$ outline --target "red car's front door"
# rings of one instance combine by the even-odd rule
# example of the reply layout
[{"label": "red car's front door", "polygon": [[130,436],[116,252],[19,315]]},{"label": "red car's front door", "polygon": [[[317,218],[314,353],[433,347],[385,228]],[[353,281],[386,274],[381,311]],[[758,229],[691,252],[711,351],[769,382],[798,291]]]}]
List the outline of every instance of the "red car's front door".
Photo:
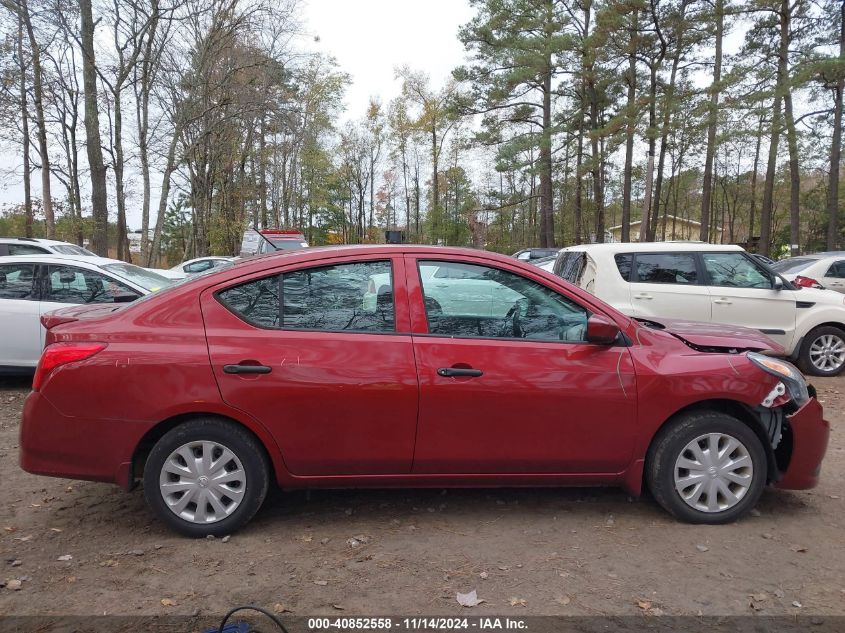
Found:
[{"label": "red car's front door", "polygon": [[[252,415],[269,429],[279,444],[286,467],[296,475],[404,474],[410,473],[416,427],[418,389],[409,324],[402,258],[381,256],[342,262],[336,258],[301,266],[297,269],[264,273],[204,291],[201,300],[212,367],[224,401]],[[394,293],[392,279],[399,279]]]},{"label": "red car's front door", "polygon": [[[625,345],[597,345],[584,342],[588,311],[572,299],[523,275],[471,259],[429,261],[409,257],[406,266],[414,332],[414,346],[420,385],[419,424],[413,471],[417,473],[614,473],[622,471],[630,460],[635,434],[636,396],[635,375],[631,358]],[[454,296],[471,291],[472,297]]]}]

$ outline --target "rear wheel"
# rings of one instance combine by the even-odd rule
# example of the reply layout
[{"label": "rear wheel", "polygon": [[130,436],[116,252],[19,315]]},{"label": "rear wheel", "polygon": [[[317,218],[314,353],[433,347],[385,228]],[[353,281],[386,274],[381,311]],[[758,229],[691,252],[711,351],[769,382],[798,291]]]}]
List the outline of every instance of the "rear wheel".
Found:
[{"label": "rear wheel", "polygon": [[147,502],[160,519],[182,534],[194,537],[229,534],[246,524],[255,514],[263,502],[269,486],[269,468],[266,456],[258,441],[247,431],[236,424],[221,419],[207,418],[191,420],[171,430],[156,443],[149,455],[144,471],[144,489]]},{"label": "rear wheel", "polygon": [[736,418],[719,412],[692,412],[682,416],[662,430],[654,439],[649,454],[646,470],[647,483],[653,495],[660,505],[676,517],[687,522],[717,524],[733,521],[751,509],[757,502],[765,484],[767,473],[767,458],[762,443],[753,430]]},{"label": "rear wheel", "polygon": [[845,332],[836,327],[828,326],[822,326],[814,329],[804,338],[799,355],[799,363],[804,372],[812,375],[823,376],[835,376],[842,372],[845,367]]}]

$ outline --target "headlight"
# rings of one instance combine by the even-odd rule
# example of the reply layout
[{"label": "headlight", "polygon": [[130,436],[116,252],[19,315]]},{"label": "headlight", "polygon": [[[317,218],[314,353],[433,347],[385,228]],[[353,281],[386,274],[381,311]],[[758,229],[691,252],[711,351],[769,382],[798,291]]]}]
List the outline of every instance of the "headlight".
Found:
[{"label": "headlight", "polygon": [[791,398],[799,407],[809,400],[809,394],[807,385],[801,372],[793,365],[786,361],[753,352],[747,352],[746,357],[762,370],[781,379],[787,390]]}]

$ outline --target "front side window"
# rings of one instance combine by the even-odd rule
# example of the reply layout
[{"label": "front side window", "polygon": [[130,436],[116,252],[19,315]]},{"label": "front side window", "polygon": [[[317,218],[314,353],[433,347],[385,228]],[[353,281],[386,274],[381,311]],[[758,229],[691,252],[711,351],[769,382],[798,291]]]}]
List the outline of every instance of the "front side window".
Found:
[{"label": "front side window", "polygon": [[709,280],[710,285],[726,287],[772,289],[773,285],[772,277],[764,271],[751,259],[742,254],[738,253],[703,253],[702,257]]},{"label": "front side window", "polygon": [[115,279],[94,271],[70,266],[49,266],[44,301],[73,304],[111,303],[132,301],[139,296],[137,292]]},{"label": "front side window", "polygon": [[4,264],[0,266],[0,299],[11,299],[26,300],[35,299],[33,279],[34,281],[35,268],[35,264]]},{"label": "front side window", "polygon": [[306,330],[340,331],[381,333],[395,331],[392,275],[390,261],[376,261],[310,268],[256,280],[221,291],[217,296],[222,303],[246,321],[261,327]]},{"label": "front side window", "polygon": [[696,284],[697,280],[697,272],[695,259],[692,254],[682,253],[660,253],[658,254],[636,254],[636,262],[637,280],[641,283]]},{"label": "front side window", "polygon": [[485,266],[452,262],[420,261],[419,268],[423,289],[429,333],[444,336],[490,338],[521,338],[533,340],[566,341],[585,341],[588,311],[562,295],[535,282],[516,274]]}]

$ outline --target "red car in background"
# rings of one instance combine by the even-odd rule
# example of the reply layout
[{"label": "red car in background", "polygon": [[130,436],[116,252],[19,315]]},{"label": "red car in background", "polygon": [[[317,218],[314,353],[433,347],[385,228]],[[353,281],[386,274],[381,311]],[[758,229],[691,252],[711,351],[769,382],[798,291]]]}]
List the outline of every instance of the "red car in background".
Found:
[{"label": "red car in background", "polygon": [[272,480],[283,488],[322,487],[615,485],[637,496],[646,484],[661,505],[681,520],[706,523],[730,522],[754,506],[765,484],[794,489],[815,487],[830,431],[814,392],[790,363],[758,353],[776,345],[755,331],[695,323],[632,320],[556,276],[508,257],[473,250],[416,246],[359,246],[307,249],[250,259],[124,305],[76,306],[44,316],[48,339],[22,416],[21,466],[31,473],[117,483],[129,491],[140,479],[150,506],[164,522],[187,536],[225,535],[245,524],[260,508]]}]

